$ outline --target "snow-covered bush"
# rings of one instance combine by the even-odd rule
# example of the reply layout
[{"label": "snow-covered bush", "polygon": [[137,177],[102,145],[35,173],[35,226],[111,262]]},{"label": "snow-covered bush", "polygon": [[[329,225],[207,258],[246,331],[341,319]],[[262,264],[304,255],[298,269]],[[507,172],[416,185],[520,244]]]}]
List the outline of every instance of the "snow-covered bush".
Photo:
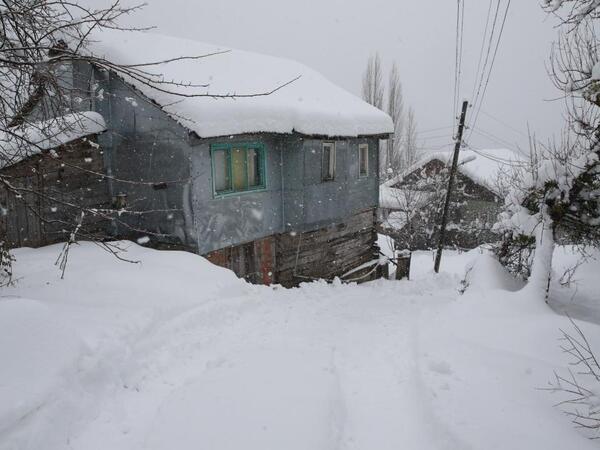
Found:
[{"label": "snow-covered bush", "polygon": [[528,279],[531,273],[531,268],[535,244],[535,237],[509,231],[504,233],[503,238],[498,244],[493,247],[494,252],[502,265],[511,273],[516,277],[524,280]]},{"label": "snow-covered bush", "polygon": [[[581,245],[600,245],[600,116],[599,112],[600,60],[596,21],[600,18],[600,3],[596,0],[542,0],[543,7],[561,20],[557,42],[553,45],[550,60],[550,78],[565,97],[567,123],[559,141],[542,146],[535,138],[531,139],[531,163],[515,170],[505,208],[495,227],[506,235],[503,244],[497,251],[501,261],[512,271],[529,278],[531,287],[548,293],[555,238]],[[535,238],[535,254],[531,257],[532,243]]]},{"label": "snow-covered bush", "polygon": [[496,251],[500,260],[511,272],[530,279],[532,286],[547,297],[552,268],[552,255],[556,238],[582,245],[598,245],[600,232],[600,167],[597,150],[591,151],[581,144],[580,140],[571,138],[566,132],[561,141],[542,146],[533,139],[529,163],[515,167],[511,181],[511,187],[506,198],[504,208],[495,227],[496,231],[504,235],[504,239]]}]

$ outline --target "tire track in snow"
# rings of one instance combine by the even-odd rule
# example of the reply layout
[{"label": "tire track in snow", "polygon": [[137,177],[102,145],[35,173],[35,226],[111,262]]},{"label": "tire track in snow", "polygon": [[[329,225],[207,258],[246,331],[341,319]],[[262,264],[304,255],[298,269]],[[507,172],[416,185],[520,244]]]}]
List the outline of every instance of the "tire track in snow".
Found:
[{"label": "tire track in snow", "polygon": [[413,363],[411,369],[411,373],[412,383],[414,387],[413,392],[421,394],[415,403],[419,405],[419,414],[428,434],[434,438],[432,440],[435,445],[435,448],[441,450],[472,450],[470,444],[460,438],[457,434],[452,432],[444,421],[437,414],[430,397],[431,393],[434,392],[433,388],[426,383],[423,374],[422,361],[420,349],[420,330],[419,323],[425,319],[421,316],[427,310],[421,309],[416,319],[411,323],[410,332],[410,346]]}]

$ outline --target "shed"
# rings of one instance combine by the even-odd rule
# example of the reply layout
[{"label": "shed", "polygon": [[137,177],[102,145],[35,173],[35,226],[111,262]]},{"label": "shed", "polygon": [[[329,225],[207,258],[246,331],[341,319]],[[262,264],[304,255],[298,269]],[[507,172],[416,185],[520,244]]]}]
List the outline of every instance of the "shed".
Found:
[{"label": "shed", "polygon": [[[443,202],[446,194],[449,169],[452,160],[453,152],[432,152],[425,155],[414,165],[381,185],[380,190],[380,231],[394,237],[399,247],[414,250],[422,250],[436,248],[439,238],[439,227]],[[510,150],[499,149],[497,150],[464,150],[460,151],[455,189],[451,205],[446,244],[452,247],[467,249],[473,248],[485,243],[498,241],[498,237],[492,229],[502,205],[506,194],[506,186],[514,166],[522,164],[526,160],[524,156]]]}]

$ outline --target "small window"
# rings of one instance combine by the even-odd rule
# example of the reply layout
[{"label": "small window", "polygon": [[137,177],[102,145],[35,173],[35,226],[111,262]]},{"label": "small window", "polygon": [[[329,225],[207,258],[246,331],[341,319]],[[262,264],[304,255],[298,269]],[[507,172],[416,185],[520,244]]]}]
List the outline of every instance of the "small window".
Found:
[{"label": "small window", "polygon": [[369,149],[368,144],[359,144],[359,177],[367,177],[369,170]]},{"label": "small window", "polygon": [[227,151],[223,150],[213,151],[213,164],[214,180],[215,192],[222,192],[231,191],[231,181],[229,173],[229,156]]},{"label": "small window", "polygon": [[238,144],[232,145],[222,144],[218,144],[213,146],[211,150],[212,156],[213,176],[214,190],[216,194],[223,194],[247,191],[261,189],[265,188],[264,169],[265,163],[264,150],[261,144]]},{"label": "small window", "polygon": [[323,181],[327,181],[334,180],[335,176],[335,164],[336,160],[335,149],[335,143],[323,143],[322,160],[322,177]]},{"label": "small window", "polygon": [[261,169],[262,170],[261,152],[256,149],[248,149],[246,154],[247,160],[248,188],[254,188],[263,186]]},{"label": "small window", "polygon": [[245,164],[246,154],[245,149],[241,148],[233,148],[231,152],[232,175],[234,191],[241,191],[246,190],[247,185],[246,174],[246,169]]}]

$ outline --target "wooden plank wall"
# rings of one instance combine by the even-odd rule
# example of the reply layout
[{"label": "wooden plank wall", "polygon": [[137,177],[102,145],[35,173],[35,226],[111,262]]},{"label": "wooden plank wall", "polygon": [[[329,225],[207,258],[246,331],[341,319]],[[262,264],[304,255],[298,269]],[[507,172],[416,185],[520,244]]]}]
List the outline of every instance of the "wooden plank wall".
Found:
[{"label": "wooden plank wall", "polygon": [[[66,240],[79,220],[80,208],[67,206],[72,204],[87,208],[108,209],[112,204],[104,174],[103,156],[93,137],[89,137],[58,147],[52,156],[49,151],[38,154],[5,168],[0,171],[13,185],[31,191],[20,198],[11,193],[4,187],[0,185],[0,203],[6,212],[0,216],[0,232],[10,248],[23,246],[36,247]],[[100,238],[108,235],[109,221],[89,214],[84,219],[84,230],[88,239],[93,235]]]},{"label": "wooden plank wall", "polygon": [[[301,282],[320,278],[329,279],[339,276],[363,264],[378,258],[376,243],[377,237],[375,229],[375,209],[369,209],[349,217],[343,222],[314,231],[296,234],[290,233],[277,235],[276,270],[276,282],[286,286],[294,286]],[[374,278],[369,276],[365,281]]]},{"label": "wooden plank wall", "polygon": [[275,238],[271,236],[266,238],[253,241],[245,244],[223,248],[204,255],[212,263],[232,270],[238,277],[243,278],[252,283],[270,285],[274,280],[275,252]]},{"label": "wooden plank wall", "polygon": [[[203,255],[212,263],[232,270],[240,277],[254,283],[265,284],[277,283],[287,287],[293,287],[302,282],[318,279],[330,280],[379,257],[376,244],[377,236],[375,229],[375,209],[370,209],[349,217],[343,222],[305,233],[289,233],[272,236],[244,244],[225,248]],[[381,275],[381,271],[373,272],[370,267],[364,281],[371,280]],[[352,275],[359,277],[366,272],[362,271]]]}]

